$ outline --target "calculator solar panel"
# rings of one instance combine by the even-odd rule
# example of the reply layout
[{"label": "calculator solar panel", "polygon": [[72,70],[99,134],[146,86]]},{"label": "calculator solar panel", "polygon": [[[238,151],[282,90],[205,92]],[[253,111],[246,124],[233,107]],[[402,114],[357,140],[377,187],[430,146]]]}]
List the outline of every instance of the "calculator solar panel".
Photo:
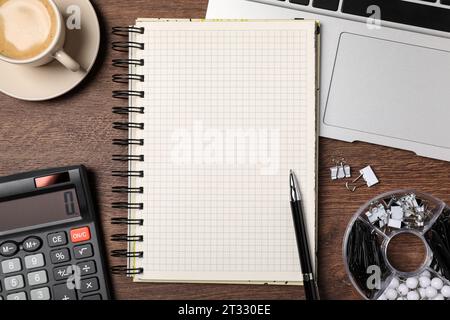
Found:
[{"label": "calculator solar panel", "polygon": [[95,213],[88,185],[86,169],[82,166],[76,166],[35,172],[0,178],[0,300],[102,300],[111,299],[108,276],[100,230]]}]

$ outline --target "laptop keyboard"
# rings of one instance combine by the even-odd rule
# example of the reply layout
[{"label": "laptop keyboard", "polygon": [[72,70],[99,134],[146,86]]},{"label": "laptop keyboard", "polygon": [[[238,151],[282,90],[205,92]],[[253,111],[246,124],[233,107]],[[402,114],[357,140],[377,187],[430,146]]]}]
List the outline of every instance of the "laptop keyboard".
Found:
[{"label": "laptop keyboard", "polygon": [[438,7],[403,1],[387,0],[343,0],[342,12],[362,16],[367,16],[367,8],[371,5],[378,5],[381,9],[381,19],[387,21],[410,25],[420,27],[448,32],[450,32],[450,7],[447,9]]},{"label": "laptop keyboard", "polygon": [[314,7],[328,10],[337,11],[339,7],[339,4],[340,0],[316,0],[312,2]]},{"label": "laptop keyboard", "polygon": [[306,6],[310,6],[314,8],[330,11],[334,11],[338,15],[341,13],[364,17],[371,16],[366,12],[370,6],[375,5],[380,8],[381,16],[381,20],[408,25],[441,31],[450,32],[450,0],[423,0],[416,2],[410,2],[398,0],[273,0],[273,2],[279,3],[283,2],[298,6],[299,11]]}]

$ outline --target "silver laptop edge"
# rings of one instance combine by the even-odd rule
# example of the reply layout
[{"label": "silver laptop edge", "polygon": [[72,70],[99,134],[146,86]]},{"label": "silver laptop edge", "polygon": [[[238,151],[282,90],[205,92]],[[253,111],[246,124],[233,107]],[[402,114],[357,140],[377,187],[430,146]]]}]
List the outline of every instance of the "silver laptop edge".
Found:
[{"label": "silver laptop edge", "polygon": [[450,80],[450,37],[448,33],[383,21],[381,28],[375,28],[363,18],[347,15],[349,19],[337,18],[335,13],[308,7],[301,6],[301,11],[290,8],[300,6],[281,2],[277,5],[265,0],[252,1],[240,0],[209,0],[207,19],[281,19],[302,18],[319,20],[321,24],[321,88],[320,136],[347,141],[363,141],[412,151],[419,155],[443,160],[450,161],[450,134],[447,128],[450,121],[450,91],[448,87]]}]

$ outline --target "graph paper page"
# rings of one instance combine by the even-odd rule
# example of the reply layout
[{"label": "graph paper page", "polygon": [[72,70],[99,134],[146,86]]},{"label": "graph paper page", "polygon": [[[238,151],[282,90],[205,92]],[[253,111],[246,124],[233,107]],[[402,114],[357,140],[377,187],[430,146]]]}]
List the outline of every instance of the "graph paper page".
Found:
[{"label": "graph paper page", "polygon": [[144,193],[130,196],[132,202],[145,204],[143,210],[130,210],[131,217],[144,219],[144,225],[131,228],[131,233],[144,236],[144,241],[133,244],[132,249],[143,252],[143,258],[130,259],[130,267],[143,267],[144,273],[134,277],[135,281],[259,283],[284,283],[299,284],[302,280],[289,199],[289,169],[296,171],[304,199],[311,249],[315,253],[316,189],[316,69],[315,22],[307,21],[153,21],[142,19],[136,23],[146,31],[133,36],[135,41],[144,43],[145,50],[133,50],[133,58],[144,60],[144,65],[133,68],[134,73],[145,75],[144,82],[133,82],[132,89],[145,92],[145,98],[132,98],[132,104],[146,108],[144,114],[131,114],[131,122],[144,123],[144,130],[132,130],[131,138],[144,139],[144,146],[132,146],[130,153],[144,155],[145,162],[132,162],[130,169],[144,172],[144,177],[131,180],[131,187],[144,187]]}]

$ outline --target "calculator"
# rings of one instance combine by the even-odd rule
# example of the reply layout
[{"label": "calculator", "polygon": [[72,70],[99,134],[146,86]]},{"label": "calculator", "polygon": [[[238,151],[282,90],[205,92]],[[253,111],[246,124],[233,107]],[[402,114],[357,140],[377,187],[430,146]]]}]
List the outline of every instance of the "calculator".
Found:
[{"label": "calculator", "polygon": [[69,167],[31,172],[0,178],[0,300],[104,300],[111,299],[109,279],[100,229],[89,188],[86,168],[82,166]]}]

